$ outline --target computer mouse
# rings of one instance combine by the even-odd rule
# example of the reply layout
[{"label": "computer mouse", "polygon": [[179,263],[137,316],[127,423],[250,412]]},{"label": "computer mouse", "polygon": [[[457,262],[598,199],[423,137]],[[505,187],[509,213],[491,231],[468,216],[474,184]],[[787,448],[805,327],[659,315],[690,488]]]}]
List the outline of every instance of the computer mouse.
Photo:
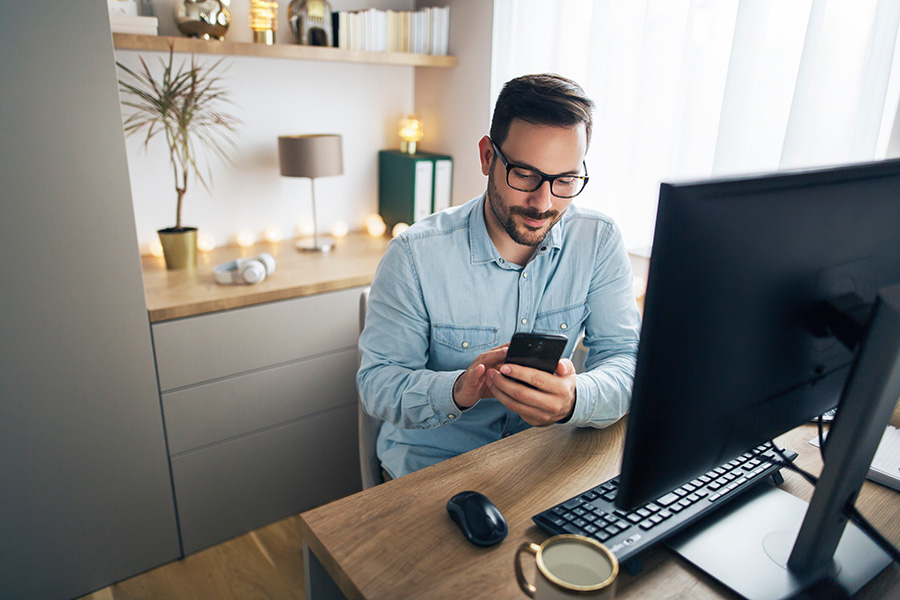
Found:
[{"label": "computer mouse", "polygon": [[464,491],[453,496],[447,503],[447,510],[451,518],[457,525],[468,540],[474,544],[481,546],[492,546],[502,541],[508,533],[508,524],[498,508],[483,494],[473,491]]}]

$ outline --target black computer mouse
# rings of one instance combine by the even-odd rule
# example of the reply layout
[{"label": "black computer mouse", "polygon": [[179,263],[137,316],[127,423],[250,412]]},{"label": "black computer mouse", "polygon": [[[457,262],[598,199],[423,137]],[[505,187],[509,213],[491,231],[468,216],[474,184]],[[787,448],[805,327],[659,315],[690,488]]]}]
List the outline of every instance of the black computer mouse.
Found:
[{"label": "black computer mouse", "polygon": [[467,539],[474,544],[481,546],[492,546],[502,541],[508,533],[508,524],[498,508],[484,495],[474,491],[464,491],[453,496],[447,503],[447,511]]}]

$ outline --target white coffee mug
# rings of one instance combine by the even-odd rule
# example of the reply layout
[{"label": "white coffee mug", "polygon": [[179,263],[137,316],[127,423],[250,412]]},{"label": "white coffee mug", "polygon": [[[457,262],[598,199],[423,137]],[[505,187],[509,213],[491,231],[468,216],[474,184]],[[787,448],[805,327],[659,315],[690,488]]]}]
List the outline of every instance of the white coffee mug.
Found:
[{"label": "white coffee mug", "polygon": [[[569,534],[550,537],[540,545],[529,543],[522,544],[516,552],[515,561],[516,576],[520,587],[529,597],[538,600],[583,599],[587,598],[609,600],[615,597],[615,588],[619,567],[617,557],[602,544],[590,538]],[[523,571],[521,556],[525,553],[534,554],[536,567],[536,580],[534,584],[529,583]]]}]

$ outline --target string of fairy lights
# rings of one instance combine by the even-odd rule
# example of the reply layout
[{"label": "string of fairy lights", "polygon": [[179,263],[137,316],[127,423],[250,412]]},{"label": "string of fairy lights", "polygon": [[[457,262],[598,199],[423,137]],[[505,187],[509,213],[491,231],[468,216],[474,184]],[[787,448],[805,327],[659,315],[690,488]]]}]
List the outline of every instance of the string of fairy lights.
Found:
[{"label": "string of fairy lights", "polygon": [[[198,231],[197,244],[197,250],[203,253],[210,252],[220,245],[232,245],[242,248],[248,248],[260,243],[276,244],[285,240],[285,234],[281,228],[272,226],[265,229],[258,233],[248,229],[238,230],[226,244],[219,244],[215,236],[207,232]],[[372,237],[384,237],[387,233],[387,226],[380,215],[373,213],[366,217],[364,221],[364,230]],[[329,231],[330,235],[338,242],[349,234],[349,227],[345,221],[337,221],[331,224]],[[292,238],[304,238],[313,236],[313,225],[311,221],[301,221],[294,227]],[[163,257],[163,251],[159,240],[154,237],[147,248],[147,253],[156,257]],[[391,237],[395,237],[407,229],[409,225],[405,223],[397,223],[390,232]]]}]

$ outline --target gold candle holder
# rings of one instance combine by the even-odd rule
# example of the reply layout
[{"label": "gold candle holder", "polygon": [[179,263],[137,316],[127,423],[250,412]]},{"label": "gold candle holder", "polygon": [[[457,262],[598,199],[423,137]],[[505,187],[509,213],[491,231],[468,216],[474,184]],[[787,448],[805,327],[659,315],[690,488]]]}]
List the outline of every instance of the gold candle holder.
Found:
[{"label": "gold candle holder", "polygon": [[253,32],[253,41],[257,43],[263,43],[267,45],[273,45],[275,42],[275,34],[277,27],[278,3],[274,0],[250,0],[250,26]]}]

